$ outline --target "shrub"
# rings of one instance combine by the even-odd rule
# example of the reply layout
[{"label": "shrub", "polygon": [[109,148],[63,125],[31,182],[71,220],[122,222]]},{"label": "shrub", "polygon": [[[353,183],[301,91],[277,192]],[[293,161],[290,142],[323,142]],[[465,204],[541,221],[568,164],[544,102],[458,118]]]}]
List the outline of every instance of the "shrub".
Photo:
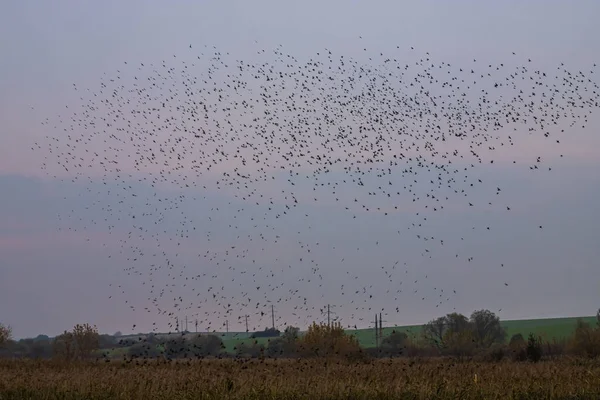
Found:
[{"label": "shrub", "polygon": [[588,324],[581,320],[578,320],[576,329],[571,341],[571,346],[572,350],[575,354],[592,358],[600,357],[600,327],[593,328]]},{"label": "shrub", "polygon": [[541,360],[542,356],[542,342],[541,338],[537,337],[537,339],[533,333],[530,333],[527,344],[526,349],[526,354],[527,360],[533,362],[537,362]]},{"label": "shrub", "polygon": [[513,348],[524,347],[526,346],[526,342],[522,334],[521,333],[517,333],[512,336],[509,342],[509,347]]},{"label": "shrub", "polygon": [[187,347],[192,356],[198,357],[215,356],[219,355],[221,351],[224,346],[222,340],[218,337],[214,335],[197,335],[189,339]]},{"label": "shrub", "polygon": [[303,337],[298,340],[298,347],[301,354],[307,357],[334,357],[338,356],[347,357],[354,357],[361,353],[361,349],[355,337],[346,334],[340,323],[333,324],[329,325],[325,324],[317,324],[313,322]]},{"label": "shrub", "polygon": [[237,346],[236,351],[236,356],[244,358],[258,358],[264,356],[265,346],[255,341],[251,343],[241,343]]},{"label": "shrub", "polygon": [[165,355],[169,358],[175,358],[186,357],[190,356],[188,349],[188,344],[183,336],[177,336],[167,339],[164,344],[165,348]]},{"label": "shrub", "polygon": [[554,338],[551,343],[550,341],[545,342],[544,351],[544,356],[551,359],[557,358],[561,356],[565,353],[566,346],[566,342],[564,339],[558,340]]},{"label": "shrub", "polygon": [[487,349],[481,351],[478,358],[479,359],[486,362],[499,362],[503,360],[507,355],[508,350],[506,346],[497,342]]},{"label": "shrub", "polygon": [[160,357],[162,353],[157,345],[150,343],[145,342],[143,343],[137,343],[132,346],[128,349],[128,355],[133,358],[155,358]]},{"label": "shrub", "polygon": [[403,354],[409,342],[408,335],[404,332],[399,332],[393,331],[392,333],[383,339],[381,347],[382,353],[387,356],[398,356]]},{"label": "shrub", "polygon": [[471,330],[463,330],[461,331],[448,331],[444,336],[444,345],[443,354],[444,354],[456,357],[460,359],[473,356],[476,350],[476,345],[473,333]]},{"label": "shrub", "polygon": [[510,358],[514,361],[522,362],[527,360],[527,352],[526,350],[527,346],[527,342],[521,334],[517,333],[511,337],[509,342],[508,349],[510,356]]}]

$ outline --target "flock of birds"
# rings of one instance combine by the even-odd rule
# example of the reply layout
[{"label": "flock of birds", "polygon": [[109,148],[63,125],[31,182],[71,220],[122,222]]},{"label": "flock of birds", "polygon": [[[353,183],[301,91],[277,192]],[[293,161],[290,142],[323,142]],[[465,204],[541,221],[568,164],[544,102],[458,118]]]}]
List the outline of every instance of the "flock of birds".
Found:
[{"label": "flock of birds", "polygon": [[[74,87],[82,102],[53,121],[46,119],[43,124],[57,133],[33,148],[45,155],[42,167],[50,175],[81,188],[79,207],[59,216],[66,229],[82,232],[110,232],[115,241],[105,244],[109,261],[124,267],[130,287],[117,278],[111,299],[122,298],[128,308],[169,318],[169,330],[181,329],[183,315],[203,330],[223,330],[225,320],[242,324],[248,314],[253,330],[271,325],[271,304],[277,308],[277,322],[302,326],[322,317],[328,294],[337,296],[337,313],[345,312],[345,326],[370,326],[374,298],[388,295],[387,318],[400,311],[397,298],[425,300],[418,287],[428,280],[408,253],[390,253],[396,243],[408,245],[415,257],[437,263],[436,254],[466,240],[463,234],[446,236],[435,227],[436,219],[455,206],[470,210],[495,208],[509,214],[513,206],[497,183],[483,181],[477,171],[518,160],[507,160],[527,137],[535,135],[555,147],[568,140],[570,128],[585,128],[591,113],[599,106],[600,89],[592,79],[596,65],[589,71],[570,71],[562,64],[553,70],[542,71],[513,53],[505,63],[492,64],[473,59],[462,65],[435,60],[429,53],[397,52],[354,58],[326,49],[303,61],[280,48],[259,51],[251,61],[238,60],[207,46],[200,53],[191,45],[188,53],[155,63],[126,61],[113,75],[104,74],[97,89]],[[450,304],[457,288],[435,285],[435,307]],[[531,171],[552,170],[552,166],[537,154],[524,168]],[[146,304],[136,305],[125,287],[147,296]],[[459,262],[472,263],[473,256],[450,250]],[[493,227],[472,226],[479,236]],[[156,321],[153,330],[165,330]]]}]

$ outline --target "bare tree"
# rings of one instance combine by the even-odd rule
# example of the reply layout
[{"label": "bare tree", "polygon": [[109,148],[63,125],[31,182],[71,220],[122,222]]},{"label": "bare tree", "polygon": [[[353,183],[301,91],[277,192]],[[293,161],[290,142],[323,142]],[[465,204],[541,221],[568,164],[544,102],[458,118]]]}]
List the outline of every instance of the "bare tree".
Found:
[{"label": "bare tree", "polygon": [[83,359],[87,359],[91,356],[93,352],[99,348],[99,334],[96,326],[91,326],[87,323],[82,325],[78,324],[73,328],[73,335],[77,346],[78,354],[79,358]]},{"label": "bare tree", "polygon": [[423,334],[426,340],[431,344],[440,349],[444,348],[446,346],[445,339],[449,337],[448,334],[458,333],[470,329],[470,322],[464,315],[457,313],[451,313],[433,320],[423,326]]},{"label": "bare tree", "polygon": [[96,327],[87,324],[77,324],[71,332],[67,331],[56,337],[53,344],[55,356],[66,361],[70,361],[76,359],[88,359],[99,346],[99,335]]},{"label": "bare tree", "polygon": [[0,323],[0,345],[1,345],[11,340],[12,336],[12,329],[9,325],[4,325]]},{"label": "bare tree", "polygon": [[64,361],[72,361],[76,356],[76,351],[74,337],[72,333],[64,330],[63,334],[59,335],[54,338],[53,345],[53,353],[55,358],[60,359]]},{"label": "bare tree", "polygon": [[425,338],[429,343],[438,348],[442,348],[444,345],[444,335],[447,329],[447,322],[446,317],[439,317],[423,325],[423,334]]},{"label": "bare tree", "polygon": [[473,328],[474,339],[479,347],[489,347],[495,343],[504,343],[506,337],[506,333],[504,329],[501,325],[500,320],[494,313],[488,310],[479,310],[473,312],[470,319],[471,324]]}]

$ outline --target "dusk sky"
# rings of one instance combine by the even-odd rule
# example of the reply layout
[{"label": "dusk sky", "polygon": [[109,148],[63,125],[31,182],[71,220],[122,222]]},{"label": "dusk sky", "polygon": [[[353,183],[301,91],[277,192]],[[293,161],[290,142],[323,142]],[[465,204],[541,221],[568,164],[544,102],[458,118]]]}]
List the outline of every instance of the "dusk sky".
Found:
[{"label": "dusk sky", "polygon": [[[532,69],[555,72],[559,63],[600,83],[600,46],[599,1],[320,1],[101,1],[20,1],[0,4],[0,322],[12,326],[15,338],[58,334],[78,323],[94,323],[102,333],[168,331],[169,316],[157,314],[148,298],[148,277],[157,243],[177,261],[177,276],[158,265],[152,282],[196,309],[176,312],[177,306],[163,306],[180,318],[201,319],[200,329],[222,329],[226,319],[231,331],[244,331],[243,315],[250,314],[251,330],[270,326],[270,304],[276,304],[276,325],[296,324],[303,329],[313,320],[324,320],[318,309],[331,304],[344,325],[370,327],[374,312],[384,312],[387,325],[421,324],[452,311],[468,313],[486,307],[505,319],[594,315],[600,305],[600,206],[600,109],[592,110],[585,129],[575,126],[562,133],[560,146],[516,132],[516,145],[493,154],[496,162],[473,169],[471,178],[489,183],[489,190],[473,190],[467,200],[476,205],[494,202],[498,207],[469,207],[465,200],[450,198],[442,211],[428,220],[428,233],[446,240],[443,247],[424,258],[422,245],[406,227],[414,220],[415,209],[405,208],[389,217],[364,213],[354,220],[322,191],[317,200],[280,219],[267,217],[260,233],[249,221],[265,210],[246,204],[226,190],[213,188],[220,169],[184,193],[178,211],[167,218],[164,229],[176,231],[188,216],[197,222],[195,234],[178,246],[164,236],[154,242],[131,237],[132,223],[114,218],[112,231],[89,223],[107,218],[106,204],[117,207],[117,186],[104,185],[102,168],[66,172],[57,165],[56,154],[48,154],[49,136],[66,142],[59,122],[99,89],[101,78],[118,75],[128,65],[148,64],[177,59],[195,60],[206,44],[234,59],[268,62],[270,55],[255,55],[260,49],[271,51],[281,45],[285,52],[306,59],[325,49],[360,60],[394,50],[397,57],[412,62],[427,55],[450,64],[470,66],[474,58],[485,64],[508,63],[513,51],[520,63],[531,58]],[[124,179],[141,198],[178,198],[180,189],[166,186],[151,188],[137,180],[145,176],[132,168],[123,171]],[[355,199],[376,202],[357,188],[345,187],[340,193],[349,205]],[[283,187],[279,180],[261,185],[260,191],[277,197]],[[132,242],[146,253],[133,267]],[[310,186],[298,185],[299,200],[311,199]],[[539,156],[545,161],[539,172],[528,169]],[[344,177],[338,170],[320,182],[334,182]],[[212,261],[197,261],[200,253],[215,255]],[[154,220],[141,218],[135,223],[145,227]],[[100,143],[86,147],[92,152],[104,149]],[[304,257],[322,268],[316,274]],[[122,85],[132,85],[132,79],[124,76]],[[130,199],[132,209],[144,207]],[[185,278],[205,274],[200,281]],[[239,226],[234,234],[227,226]],[[220,304],[232,304],[228,312]],[[306,256],[307,242],[312,251]]]}]

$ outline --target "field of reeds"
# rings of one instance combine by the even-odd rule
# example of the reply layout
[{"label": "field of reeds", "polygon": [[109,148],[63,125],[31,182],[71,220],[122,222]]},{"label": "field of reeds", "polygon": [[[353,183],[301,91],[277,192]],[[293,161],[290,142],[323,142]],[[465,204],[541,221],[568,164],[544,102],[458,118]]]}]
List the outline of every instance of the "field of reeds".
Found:
[{"label": "field of reeds", "polygon": [[209,360],[135,363],[119,362],[60,363],[55,361],[11,360],[0,360],[0,399],[229,399],[558,399],[600,399],[600,363],[564,358],[559,360],[530,363],[503,362],[499,363],[455,362],[448,359],[432,359],[414,360],[408,359],[376,360],[360,363],[319,359],[282,360]]}]

